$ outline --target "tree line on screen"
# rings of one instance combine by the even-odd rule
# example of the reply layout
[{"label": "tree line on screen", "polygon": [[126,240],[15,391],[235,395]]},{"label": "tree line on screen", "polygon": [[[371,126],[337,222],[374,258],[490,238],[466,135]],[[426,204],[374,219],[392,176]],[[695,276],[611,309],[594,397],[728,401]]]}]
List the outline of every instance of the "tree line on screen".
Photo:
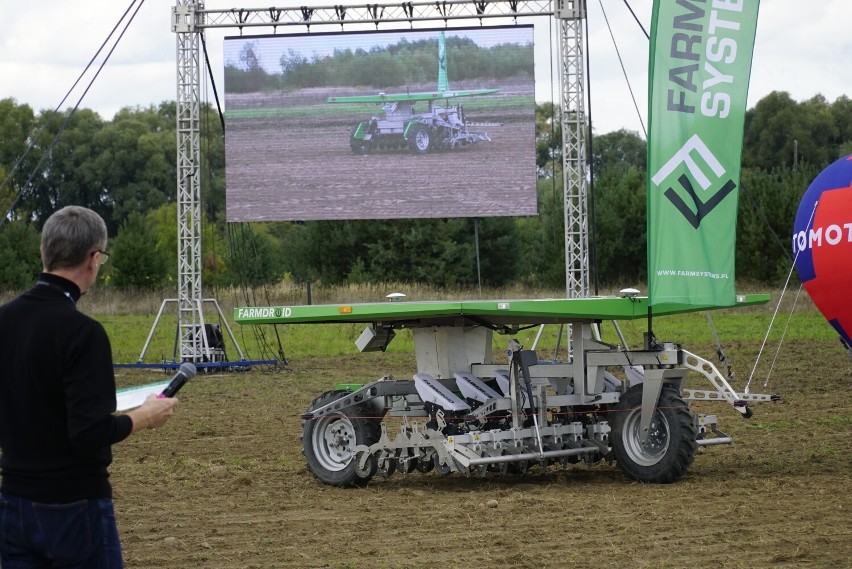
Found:
[{"label": "tree line on screen", "polygon": [[[38,249],[40,228],[49,215],[66,204],[84,205],[102,214],[109,228],[111,259],[101,276],[105,286],[159,289],[176,285],[177,260],[175,103],[165,102],[156,107],[123,109],[110,121],[85,108],[70,116],[50,111],[35,112],[27,105],[0,99],[0,181],[10,173],[10,184],[0,189],[0,204],[6,212],[18,193],[20,198],[8,221],[0,229],[0,289],[19,290],[31,285],[40,268]],[[232,224],[225,223],[224,142],[216,110],[206,106],[202,109],[202,265],[204,286],[257,285],[288,279],[329,284],[385,281],[416,282],[441,287],[475,286],[478,281],[473,219],[458,219]],[[830,103],[821,96],[797,103],[786,93],[774,92],[759,101],[746,117],[737,242],[737,278],[771,284],[782,282],[791,265],[790,235],[799,200],[813,178],[828,164],[852,150],[852,100],[844,96]],[[547,103],[536,107],[539,217],[481,219],[479,224],[482,285],[499,286],[509,283],[559,288],[564,285],[563,204],[558,109]],[[645,231],[646,143],[636,132],[621,130],[593,137],[590,169],[594,177],[591,232],[593,266],[601,285],[635,285],[646,281]],[[46,151],[64,122],[68,123],[51,152]]]},{"label": "tree line on screen", "polygon": [[[335,49],[332,55],[314,55],[309,58],[291,49],[281,54],[277,63],[280,73],[268,73],[258,42],[248,42],[243,45],[236,62],[227,62],[225,68],[225,86],[228,93],[249,93],[282,89],[289,90],[347,85],[384,89],[410,85],[435,84],[437,77],[437,39],[411,41],[401,38],[397,44],[386,46],[376,46],[370,49]],[[533,44],[500,44],[487,48],[481,47],[468,38],[447,37],[448,77],[450,83],[474,79],[500,79],[510,77],[533,77]]]}]

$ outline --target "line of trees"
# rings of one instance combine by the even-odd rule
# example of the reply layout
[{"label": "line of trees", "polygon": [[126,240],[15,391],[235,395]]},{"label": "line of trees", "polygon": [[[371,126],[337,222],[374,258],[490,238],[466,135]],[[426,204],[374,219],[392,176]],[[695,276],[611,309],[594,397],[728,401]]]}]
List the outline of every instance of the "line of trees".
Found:
[{"label": "line of trees", "polygon": [[[75,113],[35,112],[27,105],[0,99],[0,179],[11,182],[0,189],[0,204],[5,212],[18,196],[16,209],[0,230],[0,288],[19,290],[30,285],[39,270],[38,249],[40,227],[51,213],[68,204],[84,205],[98,211],[107,222],[113,256],[102,277],[107,286],[153,288],[174,285],[177,263],[175,104],[168,102],[155,107],[123,109],[109,122],[86,108]],[[285,278],[318,281],[327,284],[374,281],[420,282],[436,286],[470,286],[478,283],[473,219],[227,224],[224,215],[224,145],[220,122],[211,107],[202,110],[202,267],[205,286],[272,283]],[[852,150],[852,101],[844,96],[831,103],[820,96],[798,103],[784,93],[772,93],[747,112],[738,226],[737,278],[778,284],[792,265],[789,240],[799,200],[812,179],[829,163]],[[527,218],[485,218],[479,224],[482,283],[488,286],[518,283],[559,288],[564,282],[563,208],[561,172],[561,138],[557,107],[547,104],[536,106],[539,216]],[[645,233],[646,143],[637,133],[622,130],[594,137],[590,164],[594,182],[593,258],[600,285],[642,284],[646,278]],[[63,126],[61,139],[47,152]]]},{"label": "line of trees", "polygon": [[[225,68],[225,87],[229,93],[245,93],[281,89],[290,90],[303,88],[356,85],[380,89],[428,83],[434,85],[437,75],[437,39],[411,41],[402,38],[396,45],[376,46],[368,50],[335,49],[332,55],[314,55],[309,58],[292,49],[281,54],[278,61],[281,73],[267,73],[258,42],[245,42],[236,61],[227,62]],[[524,76],[532,78],[534,57],[533,45],[500,44],[487,48],[480,47],[470,39],[451,36],[447,38],[448,78],[451,83],[471,79],[495,79]]]}]

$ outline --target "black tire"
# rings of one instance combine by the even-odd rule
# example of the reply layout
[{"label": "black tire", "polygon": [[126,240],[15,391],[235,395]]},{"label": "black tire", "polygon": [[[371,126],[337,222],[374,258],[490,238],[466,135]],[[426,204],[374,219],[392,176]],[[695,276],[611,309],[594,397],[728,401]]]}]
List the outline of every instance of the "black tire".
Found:
[{"label": "black tire", "polygon": [[[338,413],[303,421],[302,444],[308,468],[318,480],[329,485],[341,487],[361,486],[366,484],[376,472],[375,461],[363,472],[357,472],[354,449],[358,445],[372,445],[380,439],[380,420],[374,418],[360,417],[358,408],[346,410],[346,414]],[[349,392],[341,390],[334,390],[325,393],[313,401],[309,411],[316,409],[340,398]]]},{"label": "black tire", "polygon": [[651,432],[645,444],[640,442],[639,431],[641,414],[642,386],[638,385],[631,388],[624,394],[615,408],[611,439],[613,452],[620,467],[626,475],[638,481],[650,483],[672,483],[684,476],[693,461],[697,447],[696,432],[691,411],[676,389],[664,386],[651,424]]},{"label": "black tire", "polygon": [[425,474],[431,472],[434,468],[434,463],[431,456],[427,458],[418,458],[416,461],[415,467],[418,472]]},{"label": "black tire", "polygon": [[355,141],[351,143],[352,153],[359,155],[365,155],[369,153],[369,146],[366,142],[360,141]]},{"label": "black tire", "polygon": [[417,154],[424,154],[429,153],[433,145],[433,140],[434,136],[429,128],[420,124],[415,124],[410,127],[407,136],[408,143],[411,151]]}]

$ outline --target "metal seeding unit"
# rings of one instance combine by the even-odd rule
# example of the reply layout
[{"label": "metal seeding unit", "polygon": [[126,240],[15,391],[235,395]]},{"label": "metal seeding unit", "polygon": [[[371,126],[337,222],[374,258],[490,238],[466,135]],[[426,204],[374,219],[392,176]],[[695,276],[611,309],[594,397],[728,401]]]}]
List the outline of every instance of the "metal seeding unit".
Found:
[{"label": "metal seeding unit", "polygon": [[[713,364],[671,342],[658,342],[649,332],[642,350],[631,350],[599,341],[596,326],[602,321],[648,318],[646,297],[599,297],[576,299],[434,302],[394,302],[342,305],[235,308],[235,319],[242,324],[368,323],[355,345],[362,351],[384,351],[398,329],[412,329],[418,370],[411,379],[380,378],[365,385],[344,384],[317,397],[303,416],[302,444],[309,469],[324,483],[336,486],[362,486],[377,474],[438,471],[443,476],[455,472],[468,476],[510,472],[525,473],[532,466],[544,467],[579,462],[616,461],[626,475],[641,482],[670,483],[682,477],[692,463],[698,446],[731,443],[731,438],[718,429],[716,415],[692,413],[689,401],[725,401],[747,418],[752,415],[748,403],[777,400],[779,396],[737,393]],[[505,362],[492,363],[492,333],[514,335],[526,327],[544,324],[570,324],[572,356],[567,363],[540,360],[534,351],[523,348],[515,339],[509,339]],[[704,307],[653,306],[654,316],[708,309]],[[688,389],[684,382],[690,369],[707,380],[707,389]],[[737,296],[737,307],[767,303],[769,295]],[[396,416],[399,427],[391,430],[384,418]]]}]

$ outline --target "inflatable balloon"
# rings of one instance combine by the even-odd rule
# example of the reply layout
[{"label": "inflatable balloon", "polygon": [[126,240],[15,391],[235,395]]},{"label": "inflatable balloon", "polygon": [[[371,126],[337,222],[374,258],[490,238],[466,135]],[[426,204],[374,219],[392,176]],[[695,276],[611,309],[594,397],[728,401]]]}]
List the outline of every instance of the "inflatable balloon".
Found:
[{"label": "inflatable balloon", "polygon": [[799,276],[812,300],[828,321],[842,337],[848,346],[852,348],[852,153],[831,164],[814,179],[803,196],[796,215],[792,242],[796,268]]}]

